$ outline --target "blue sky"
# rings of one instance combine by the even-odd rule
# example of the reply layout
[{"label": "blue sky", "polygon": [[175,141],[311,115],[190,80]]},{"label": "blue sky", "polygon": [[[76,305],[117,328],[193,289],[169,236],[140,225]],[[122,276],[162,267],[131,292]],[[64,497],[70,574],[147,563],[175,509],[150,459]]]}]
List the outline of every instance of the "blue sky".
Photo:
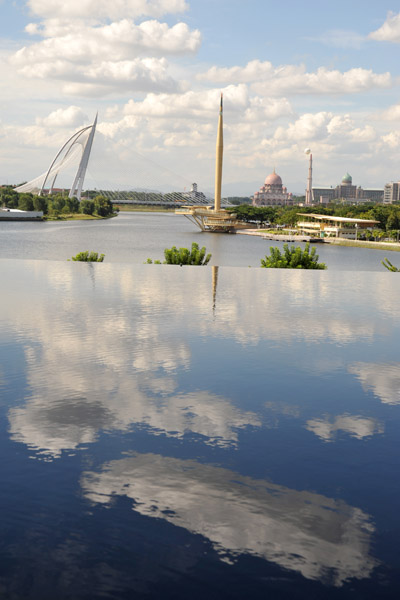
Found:
[{"label": "blue sky", "polygon": [[0,0],[0,71],[3,84],[0,91],[0,182],[18,183],[43,173],[59,148],[73,132],[91,122],[99,110],[99,124],[90,168],[91,184],[97,187],[172,187],[178,190],[196,180],[204,191],[213,190],[215,138],[219,93],[224,92],[225,143],[223,193],[229,195],[253,194],[275,166],[290,192],[303,193],[306,184],[307,166],[303,148],[310,147],[314,155],[314,183],[336,185],[347,170],[353,177],[353,182],[364,187],[382,187],[386,182],[400,179],[400,6],[394,2],[324,2],[209,0],[69,0],[68,4],[51,0]]}]

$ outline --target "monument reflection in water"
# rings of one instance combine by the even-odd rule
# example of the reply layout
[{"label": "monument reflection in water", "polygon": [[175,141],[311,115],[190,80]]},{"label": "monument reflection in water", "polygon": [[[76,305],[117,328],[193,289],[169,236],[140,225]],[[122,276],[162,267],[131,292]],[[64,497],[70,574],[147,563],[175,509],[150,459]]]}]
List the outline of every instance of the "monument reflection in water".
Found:
[{"label": "monument reflection in water", "polygon": [[22,598],[204,598],[327,597],[331,598],[399,597],[397,537],[398,533],[400,374],[397,353],[400,317],[399,282],[394,274],[288,271],[253,269],[142,266],[1,260],[0,273],[3,289],[0,317],[0,384],[2,418],[0,588],[5,597]]}]

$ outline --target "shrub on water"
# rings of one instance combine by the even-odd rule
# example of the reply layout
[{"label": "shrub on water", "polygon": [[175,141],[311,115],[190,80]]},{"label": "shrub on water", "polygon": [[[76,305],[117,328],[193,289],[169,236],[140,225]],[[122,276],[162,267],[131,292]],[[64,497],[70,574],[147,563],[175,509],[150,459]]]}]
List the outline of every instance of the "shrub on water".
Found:
[{"label": "shrub on water", "polygon": [[80,252],[76,255],[71,258],[72,261],[89,262],[103,262],[105,257],[104,253],[100,255],[96,252],[82,251],[84,252]]},{"label": "shrub on water", "polygon": [[284,244],[282,254],[279,248],[270,247],[270,256],[266,256],[265,259],[261,259],[261,268],[281,268],[304,269],[317,269],[321,270],[327,268],[325,263],[318,263],[319,256],[316,253],[316,249],[312,248],[311,253],[309,250],[310,244],[306,243],[304,251],[299,247],[292,246],[289,248],[288,244]]},{"label": "shrub on water", "polygon": [[206,255],[206,248],[202,247],[200,250],[198,244],[194,242],[191,247],[191,250],[184,248],[177,249],[174,245],[171,249],[164,249],[165,262],[166,264],[189,265],[194,265],[203,266],[207,265],[211,258],[211,254],[210,253]]},{"label": "shrub on water", "polygon": [[[200,249],[197,243],[192,243],[191,250],[187,248],[176,248],[174,245],[172,248],[164,250],[165,259],[163,264],[171,264],[183,266],[184,265],[192,265],[203,266],[207,265],[211,258],[211,253],[207,254],[205,246]],[[149,257],[146,262],[148,264],[153,264],[153,261]],[[155,260],[154,264],[161,264],[160,260]]]}]

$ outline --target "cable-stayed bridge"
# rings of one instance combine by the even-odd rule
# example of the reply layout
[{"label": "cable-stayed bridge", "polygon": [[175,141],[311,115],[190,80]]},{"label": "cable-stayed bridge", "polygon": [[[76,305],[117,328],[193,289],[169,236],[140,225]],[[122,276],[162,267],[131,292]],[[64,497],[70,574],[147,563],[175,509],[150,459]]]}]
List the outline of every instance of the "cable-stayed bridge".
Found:
[{"label": "cable-stayed bridge", "polygon": [[[93,172],[97,168],[88,169],[97,122],[97,115],[92,125],[85,127],[73,134],[60,149],[46,171],[32,180],[16,188],[17,193],[29,192],[40,195],[59,193],[61,189],[67,189],[69,197],[76,197],[80,200],[85,198],[100,194],[110,199],[113,204],[120,204],[166,206],[174,207],[200,205],[206,206],[214,203],[213,194],[198,190],[197,185],[168,169],[157,164],[151,159],[145,158],[136,152],[132,153],[132,179],[140,181],[141,185],[127,185],[122,189],[115,189],[115,185],[103,181],[103,177],[93,176]],[[222,199],[222,205],[231,206],[228,200]],[[65,184],[64,180],[69,176],[72,183]]]}]

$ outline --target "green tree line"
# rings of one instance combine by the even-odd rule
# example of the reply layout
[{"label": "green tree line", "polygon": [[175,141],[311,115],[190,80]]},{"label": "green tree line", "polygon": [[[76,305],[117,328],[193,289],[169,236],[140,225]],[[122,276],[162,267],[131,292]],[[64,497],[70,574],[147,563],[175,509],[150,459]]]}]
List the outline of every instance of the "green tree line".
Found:
[{"label": "green tree line", "polygon": [[112,215],[114,211],[111,201],[104,196],[98,194],[91,199],[83,199],[79,202],[77,198],[69,198],[61,194],[56,194],[48,196],[40,196],[29,193],[19,193],[10,187],[5,186],[0,189],[0,205],[7,208],[24,210],[25,211],[42,211],[45,215],[53,217],[76,213],[106,217]]},{"label": "green tree line", "polygon": [[256,223],[263,227],[269,225],[282,225],[290,227],[295,227],[300,218],[298,213],[308,213],[323,214],[353,218],[361,218],[375,220],[379,222],[378,228],[386,232],[395,231],[400,230],[400,205],[389,205],[365,203],[353,206],[353,205],[332,204],[325,206],[321,206],[303,207],[297,206],[291,207],[285,206],[269,207],[258,207],[245,204],[227,209],[230,212],[236,214],[239,220],[250,223]]}]

